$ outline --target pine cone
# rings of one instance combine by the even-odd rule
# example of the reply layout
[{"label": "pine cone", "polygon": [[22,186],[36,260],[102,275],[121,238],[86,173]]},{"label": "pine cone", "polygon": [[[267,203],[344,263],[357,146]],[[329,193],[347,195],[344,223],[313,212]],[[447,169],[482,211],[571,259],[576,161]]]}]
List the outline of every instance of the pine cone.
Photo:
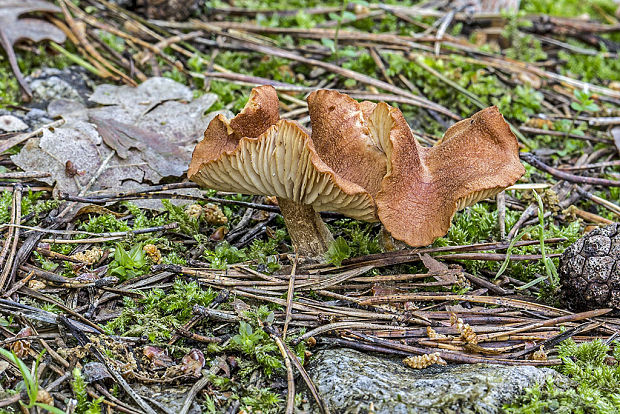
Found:
[{"label": "pine cone", "polygon": [[615,223],[603,228],[595,229],[578,240],[566,250],[561,257],[559,270],[562,286],[562,295],[564,300],[569,307],[578,310],[584,310],[610,307],[615,309],[617,314],[620,310],[620,223]]}]

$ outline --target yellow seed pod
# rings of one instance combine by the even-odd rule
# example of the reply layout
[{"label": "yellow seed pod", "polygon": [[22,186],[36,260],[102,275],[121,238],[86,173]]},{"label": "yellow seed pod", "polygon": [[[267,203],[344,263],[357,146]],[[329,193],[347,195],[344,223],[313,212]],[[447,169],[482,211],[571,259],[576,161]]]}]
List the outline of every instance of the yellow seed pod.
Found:
[{"label": "yellow seed pod", "polygon": [[541,361],[547,361],[548,357],[543,345],[541,345],[538,351],[535,351],[532,355],[532,360]]},{"label": "yellow seed pod", "polygon": [[28,287],[34,290],[41,290],[46,288],[48,286],[43,281],[35,280],[31,280],[29,281],[28,282]]},{"label": "yellow seed pod", "polygon": [[79,252],[72,255],[71,257],[74,259],[91,265],[99,261],[103,255],[103,250],[99,247],[92,247],[92,248],[83,252]]},{"label": "yellow seed pod", "polygon": [[143,247],[143,250],[151,260],[155,263],[160,263],[161,261],[161,253],[159,249],[153,244],[148,244]]},{"label": "yellow seed pod", "polygon": [[212,203],[207,203],[203,208],[203,215],[205,220],[208,224],[217,225],[227,224],[228,220],[222,211],[220,207]]},{"label": "yellow seed pod", "polygon": [[460,287],[471,289],[471,284],[468,279],[467,279],[463,273],[460,272],[456,274],[457,280],[456,284]]},{"label": "yellow seed pod", "polygon": [[450,319],[451,323],[461,335],[461,339],[462,339],[469,344],[473,344],[474,345],[478,344],[478,338],[472,327],[468,324],[464,323],[462,319],[457,317],[453,312]]},{"label": "yellow seed pod", "polygon": [[553,130],[554,126],[553,122],[552,121],[548,119],[536,118],[530,118],[527,120],[525,125],[531,127],[539,129],[544,129]]},{"label": "yellow seed pod", "polygon": [[203,210],[202,206],[198,204],[190,204],[192,205],[187,205],[185,208],[185,212],[188,216],[189,217],[195,219],[199,219],[202,214]]},{"label": "yellow seed pod", "polygon": [[432,327],[428,326],[426,328],[428,338],[431,339],[443,339],[447,338],[447,336],[442,334],[438,334]]},{"label": "yellow seed pod", "polygon": [[437,352],[430,354],[426,354],[408,357],[403,360],[403,363],[408,366],[415,369],[422,369],[430,366],[435,364],[440,365],[445,365],[448,363],[443,359],[442,359],[439,352]]}]

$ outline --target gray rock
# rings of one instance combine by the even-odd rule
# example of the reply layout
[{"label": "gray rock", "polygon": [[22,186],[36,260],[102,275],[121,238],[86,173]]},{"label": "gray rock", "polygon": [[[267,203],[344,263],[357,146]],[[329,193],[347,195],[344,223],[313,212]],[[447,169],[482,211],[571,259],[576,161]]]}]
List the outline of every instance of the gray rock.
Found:
[{"label": "gray rock", "polygon": [[40,120],[46,118],[44,119],[49,120],[48,113],[44,110],[37,108],[32,108],[26,113],[25,118],[27,122],[40,122]]},{"label": "gray rock", "polygon": [[[168,384],[138,384],[132,387],[153,407],[165,408],[167,413],[179,413],[189,392],[190,386],[175,386]],[[187,414],[200,414],[201,412],[200,407],[194,398],[189,410]]]},{"label": "gray rock", "polygon": [[417,370],[406,367],[399,361],[370,355],[353,350],[341,348],[318,351],[313,358],[308,368],[309,373],[333,413],[366,413],[385,414],[436,413],[491,414],[500,412],[501,407],[523,393],[525,389],[543,381],[548,375],[561,379],[561,375],[550,369],[525,366],[484,365],[486,364],[434,366],[425,369]]},{"label": "gray rock", "polygon": [[33,92],[33,102],[46,103],[55,99],[66,99],[81,102],[85,102],[91,90],[92,83],[83,69],[79,67],[69,67],[62,70],[54,68],[47,68],[35,71],[30,76],[26,77],[26,81],[29,85]]},{"label": "gray rock", "polygon": [[109,378],[112,378],[104,364],[97,362],[90,362],[85,364],[82,370],[82,374],[86,383],[89,383]]},{"label": "gray rock", "polygon": [[12,115],[4,115],[0,117],[0,130],[7,132],[16,132],[26,130],[28,127],[28,125],[18,118]]}]

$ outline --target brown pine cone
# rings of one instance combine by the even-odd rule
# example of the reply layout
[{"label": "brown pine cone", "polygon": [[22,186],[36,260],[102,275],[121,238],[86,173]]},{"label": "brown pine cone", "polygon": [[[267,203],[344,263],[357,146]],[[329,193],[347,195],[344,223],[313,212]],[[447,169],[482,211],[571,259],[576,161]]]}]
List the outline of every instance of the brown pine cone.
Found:
[{"label": "brown pine cone", "polygon": [[603,228],[595,229],[578,240],[566,250],[561,257],[559,270],[562,286],[562,295],[564,300],[569,307],[578,310],[582,310],[613,307],[616,312],[620,312],[620,223],[615,223]]}]

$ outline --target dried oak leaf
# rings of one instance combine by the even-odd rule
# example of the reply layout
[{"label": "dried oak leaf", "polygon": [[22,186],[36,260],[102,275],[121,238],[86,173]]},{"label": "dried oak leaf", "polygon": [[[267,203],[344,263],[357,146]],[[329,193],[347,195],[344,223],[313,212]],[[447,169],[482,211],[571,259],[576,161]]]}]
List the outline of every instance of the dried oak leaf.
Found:
[{"label": "dried oak leaf", "polygon": [[45,39],[48,39],[58,43],[63,43],[66,38],[65,34],[55,26],[47,22],[40,19],[28,18],[20,18],[21,15],[33,12],[48,12],[50,13],[61,12],[60,8],[46,1],[36,0],[0,0],[0,45],[5,51],[12,69],[21,87],[28,96],[32,97],[32,93],[25,81],[17,63],[17,60],[13,48],[14,44],[20,40],[28,39],[34,42],[39,42]]},{"label": "dried oak leaf", "polygon": [[618,152],[619,155],[620,153],[620,127],[615,127],[611,129],[611,134],[614,141],[615,146]]},{"label": "dried oak leaf", "polygon": [[168,367],[174,365],[172,358],[168,356],[166,350],[157,347],[151,346],[145,346],[143,350],[144,355],[151,363],[153,367]]},{"label": "dried oak leaf", "polygon": [[[14,352],[17,357],[22,358],[29,354],[30,348],[30,341],[26,339],[24,340],[20,340],[13,342],[9,348]],[[33,331],[30,327],[26,327],[19,331],[15,338],[26,338],[33,335]]]},{"label": "dried oak leaf", "polygon": [[[183,175],[191,157],[191,151],[215,113],[205,113],[217,99],[216,95],[209,93],[193,100],[193,92],[185,86],[167,78],[151,78],[135,88],[125,86],[103,85],[96,88],[89,100],[102,105],[90,109],[80,103],[64,100],[52,101],[48,107],[49,116],[62,116],[67,123],[52,130],[45,130],[40,138],[34,138],[28,141],[19,154],[12,156],[12,161],[26,171],[41,170],[51,172],[51,177],[42,179],[49,184],[55,184],[58,191],[76,195],[102,169],[91,190],[105,190],[126,191],[140,186],[144,183],[157,183],[165,177]],[[138,205],[148,208],[161,208],[160,200],[139,200]],[[83,175],[67,176],[66,165],[68,160],[77,171],[84,171]]]},{"label": "dried oak leaf", "polygon": [[434,258],[427,254],[420,255],[422,261],[424,265],[432,275],[437,281],[437,282],[426,283],[426,287],[427,286],[439,285],[438,286],[455,284],[459,281],[455,272],[451,271],[447,265],[438,261]]},{"label": "dried oak leaf", "polygon": [[[185,374],[194,376],[195,377],[200,377],[202,368],[205,366],[205,359],[203,353],[197,349],[193,349],[182,358],[182,369]],[[229,367],[224,363],[227,369]]]}]

